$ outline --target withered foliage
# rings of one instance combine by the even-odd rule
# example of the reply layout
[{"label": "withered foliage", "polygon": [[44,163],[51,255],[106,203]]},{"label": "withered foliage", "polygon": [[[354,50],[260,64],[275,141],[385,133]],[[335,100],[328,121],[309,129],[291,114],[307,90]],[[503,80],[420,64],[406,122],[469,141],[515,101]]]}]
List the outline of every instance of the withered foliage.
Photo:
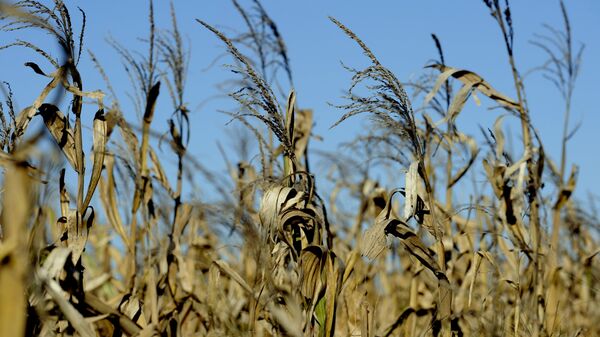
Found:
[{"label": "withered foliage", "polygon": [[[278,27],[258,0],[248,6],[232,1],[248,31],[232,37],[200,19],[198,24],[224,43],[236,75],[230,95],[240,108],[229,115],[257,139],[257,161],[248,160],[248,140],[239,136],[241,155],[223,150],[228,172],[215,174],[188,153],[191,132],[204,126],[191,124],[186,84],[190,55],[171,4],[171,26],[165,30],[157,29],[150,1],[148,52],[136,53],[113,39],[110,43],[128,71],[139,121],[124,118],[135,115],[119,102],[108,73],[93,52],[88,54],[105,81],[108,91],[84,91],[78,64],[82,55],[86,15],[74,21],[69,7],[60,0],[48,3],[26,0],[10,5],[0,3],[2,29],[11,33],[30,28],[49,34],[61,48],[58,58],[29,42],[18,39],[2,48],[26,47],[41,55],[47,64],[25,63],[35,74],[49,80],[30,105],[18,112],[10,85],[5,84],[5,101],[0,107],[0,163],[2,171],[0,230],[0,336],[555,336],[600,336],[599,259],[600,222],[597,214],[574,197],[578,168],[566,169],[567,144],[574,131],[569,128],[569,114],[582,52],[574,46],[567,8],[561,3],[565,29],[551,27],[533,43],[549,56],[541,69],[565,100],[565,126],[558,165],[550,158],[533,126],[520,71],[515,66],[513,21],[508,1],[483,0],[502,33],[517,98],[501,92],[475,72],[446,64],[441,41],[432,35],[440,59],[429,65],[418,81],[403,83],[348,26],[331,17],[333,24],[358,45],[370,64],[364,69],[347,68],[353,75],[336,128],[360,113],[370,115],[373,127],[337,153],[315,152],[329,170],[311,171],[313,111],[298,107],[288,52]],[[480,138],[460,131],[455,121],[471,97],[480,103],[478,94],[496,106],[497,119]],[[522,124],[522,142],[516,153],[509,151],[503,125],[509,117]],[[205,176],[211,197],[199,197],[195,173]],[[484,189],[469,188],[466,180],[477,175],[487,178]],[[29,125],[38,118],[46,129],[36,133]],[[172,103],[166,114],[157,113],[163,99]],[[378,180],[381,172],[392,172],[393,182]],[[49,97],[68,97],[68,109]],[[169,115],[163,131],[154,120]],[[62,157],[59,171],[53,154]],[[167,164],[169,154],[176,164]]]}]

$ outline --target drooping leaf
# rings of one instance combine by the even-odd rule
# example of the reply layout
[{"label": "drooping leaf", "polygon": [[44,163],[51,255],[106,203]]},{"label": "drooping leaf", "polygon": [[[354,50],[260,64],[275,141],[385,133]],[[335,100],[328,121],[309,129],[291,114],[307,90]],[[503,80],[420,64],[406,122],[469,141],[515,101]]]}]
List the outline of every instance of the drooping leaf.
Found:
[{"label": "drooping leaf", "polygon": [[80,212],[83,212],[89,204],[98,184],[103,167],[107,140],[107,124],[102,109],[96,113],[94,120],[93,156],[94,155],[92,172],[89,183],[85,199]]},{"label": "drooping leaf", "polygon": [[300,255],[301,281],[301,287],[300,289],[303,296],[314,301],[316,301],[321,291],[324,287],[321,276],[324,261],[324,252],[322,247],[318,246],[308,246],[302,250]]},{"label": "drooping leaf", "polygon": [[474,88],[495,101],[499,104],[508,109],[517,111],[519,108],[519,104],[510,98],[495,89],[486,81],[482,77],[475,73],[467,70],[463,70],[450,67],[439,64],[435,64],[427,67],[435,68],[441,71],[431,92],[426,96],[425,103],[429,102],[435,95],[446,81],[451,76],[463,82],[465,86]]},{"label": "drooping leaf", "polygon": [[74,132],[68,125],[68,122],[65,115],[55,106],[51,104],[42,104],[39,108],[39,112],[42,117],[47,128],[64,154],[71,166],[76,172],[80,172],[80,168],[77,164],[77,159]]}]

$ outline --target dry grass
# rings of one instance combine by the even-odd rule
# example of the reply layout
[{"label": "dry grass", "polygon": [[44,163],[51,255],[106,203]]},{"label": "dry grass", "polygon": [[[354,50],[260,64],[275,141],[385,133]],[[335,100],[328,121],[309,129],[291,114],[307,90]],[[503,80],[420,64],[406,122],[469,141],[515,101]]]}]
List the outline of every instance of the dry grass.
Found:
[{"label": "dry grass", "polygon": [[[360,113],[372,116],[372,129],[348,146],[351,156],[316,152],[331,169],[330,174],[310,171],[312,110],[297,108],[295,91],[280,95],[279,88],[292,87],[292,74],[286,48],[277,26],[257,0],[249,10],[233,1],[249,31],[231,38],[204,21],[197,21],[225,44],[238,77],[232,95],[240,110],[229,114],[257,139],[258,166],[240,157],[235,165],[228,160],[237,154],[227,152],[228,175],[215,175],[187,153],[191,128],[185,87],[189,55],[172,11],[172,27],[166,32],[156,30],[150,3],[148,50],[143,56],[112,40],[113,47],[127,65],[141,119],[129,124],[110,84],[110,75],[91,52],[90,56],[108,85],[109,99],[100,91],[85,92],[77,64],[82,54],[83,29],[74,33],[70,10],[59,0],[47,6],[37,1],[25,0],[15,6],[1,5],[5,30],[38,29],[57,39],[63,54],[58,59],[32,44],[18,39],[11,45],[29,48],[46,58],[47,65],[27,64],[38,76],[48,77],[48,82],[31,105],[19,112],[15,111],[9,86],[1,113],[2,210],[0,228],[0,336],[42,335],[122,336],[599,336],[599,218],[572,197],[578,179],[576,166],[567,178],[566,164],[569,112],[581,54],[573,49],[568,14],[563,4],[564,31],[549,27],[550,37],[536,42],[550,58],[543,68],[565,98],[565,128],[559,165],[550,159],[533,127],[519,70],[515,66],[510,8],[497,1],[484,1],[504,38],[517,98],[508,97],[475,73],[446,65],[440,40],[433,36],[440,58],[420,81],[403,84],[349,27],[332,18],[343,34],[354,40],[371,64],[363,70],[348,68],[353,74],[339,123]],[[477,137],[461,132],[455,122],[467,99],[480,93],[504,111],[479,143]],[[183,196],[185,185],[195,186],[192,172],[199,172],[213,182],[211,200]],[[519,153],[508,153],[502,123],[512,117],[522,125]],[[167,130],[153,130],[156,108],[167,92],[173,107]],[[483,190],[471,189],[469,200],[457,200],[456,190],[477,173],[489,180]],[[377,168],[405,175],[404,185],[388,190],[373,176]],[[177,164],[167,168],[152,139],[162,131]],[[60,90],[72,100],[68,113],[47,98]],[[36,133],[27,127],[32,119],[41,118],[48,132]],[[55,152],[42,150],[44,137],[53,140]],[[316,177],[333,186],[326,194],[318,187]],[[540,193],[544,180],[547,186],[554,194]],[[94,144],[88,152],[83,145],[87,138]],[[414,101],[422,101],[424,109],[414,110]],[[252,143],[241,136],[241,149]],[[97,110],[93,118],[82,110]]]}]

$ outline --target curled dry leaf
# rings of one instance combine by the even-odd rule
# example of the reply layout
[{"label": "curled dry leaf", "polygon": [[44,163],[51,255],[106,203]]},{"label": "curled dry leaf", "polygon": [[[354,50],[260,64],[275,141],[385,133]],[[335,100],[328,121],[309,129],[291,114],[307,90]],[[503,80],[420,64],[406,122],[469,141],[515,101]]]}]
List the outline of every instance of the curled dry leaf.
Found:
[{"label": "curled dry leaf", "polygon": [[325,336],[333,336],[335,327],[334,324],[335,312],[342,283],[344,271],[343,263],[334,253],[323,246],[308,246],[300,253],[301,283],[301,292],[304,297],[310,299],[311,307],[309,313],[314,312],[318,304],[320,308],[316,314],[318,320],[323,329]]},{"label": "curled dry leaf", "polygon": [[428,269],[434,273],[438,278],[442,277],[443,273],[435,259],[433,253],[413,231],[402,221],[397,220],[389,222],[390,226],[385,230],[390,234],[400,239],[402,244],[410,254],[418,260]]},{"label": "curled dry leaf", "polygon": [[47,128],[57,144],[61,149],[71,166],[76,172],[80,172],[80,168],[77,164],[76,155],[76,150],[74,132],[69,126],[66,117],[55,105],[49,104],[42,104],[39,108],[39,112],[42,117]]},{"label": "curled dry leaf", "polygon": [[31,120],[34,116],[50,92],[60,83],[60,79],[64,76],[65,69],[61,67],[56,72],[51,75],[52,79],[46,86],[40,94],[32,105],[22,110],[19,114],[16,119],[15,138],[18,140],[25,132]]},{"label": "curled dry leaf", "polygon": [[375,224],[366,231],[361,244],[361,251],[362,255],[372,259],[376,258],[387,246],[386,235],[392,235],[400,239],[407,251],[435,274],[439,278],[441,277],[446,278],[444,274],[434,258],[433,253],[412,230],[406,223],[394,217],[391,213],[391,204],[394,194],[401,193],[401,190],[397,189],[391,193],[386,206],[376,219]]},{"label": "curled dry leaf", "polygon": [[307,202],[309,197],[306,193],[299,191],[292,187],[274,186],[266,190],[261,201],[261,205],[259,211],[259,217],[263,226],[269,235],[276,233],[282,234],[281,238],[287,241],[287,243],[295,249],[295,254],[300,254],[301,249],[312,244],[320,244],[321,237],[317,229],[322,227],[323,218],[318,209],[318,208]]},{"label": "curled dry leaf", "polygon": [[304,297],[310,299],[315,303],[319,296],[325,285],[322,278],[322,273],[324,254],[325,251],[323,247],[319,246],[308,246],[302,250],[300,257],[300,261],[299,265],[301,269],[301,284],[300,291]]},{"label": "curled dry leaf", "polygon": [[[468,92],[472,88],[477,90],[506,108],[515,111],[519,109],[519,104],[510,98],[495,89],[486,81],[482,77],[475,73],[467,70],[463,70],[450,67],[439,64],[427,66],[433,68],[440,70],[441,72],[432,90],[425,98],[425,106],[429,103],[437,93],[441,87],[451,76],[461,81],[465,86],[462,90]],[[456,103],[458,107],[465,98],[467,94],[463,92],[462,96]]]},{"label": "curled dry leaf", "polygon": [[274,186],[266,190],[261,201],[259,212],[259,217],[264,228],[271,234],[277,227],[277,220],[280,212],[285,202],[297,194],[293,188],[281,186]]},{"label": "curled dry leaf", "polygon": [[93,208],[89,206],[88,210],[82,214],[75,209],[71,209],[67,218],[67,246],[72,252],[71,256],[73,264],[77,264],[77,262],[81,257],[88,239],[89,229],[93,225],[95,218],[95,213]]},{"label": "curled dry leaf", "polygon": [[96,114],[94,119],[93,150],[93,167],[85,199],[81,209],[78,211],[82,212],[87,208],[90,203],[100,178],[101,172],[103,167],[107,140],[107,125],[102,108]]},{"label": "curled dry leaf", "polygon": [[361,241],[360,246],[361,255],[373,260],[377,257],[389,246],[387,237],[386,229],[390,223],[397,221],[397,219],[391,218],[391,202],[394,194],[400,192],[400,190],[394,190],[389,196],[385,207],[376,218],[373,225],[366,230]]}]

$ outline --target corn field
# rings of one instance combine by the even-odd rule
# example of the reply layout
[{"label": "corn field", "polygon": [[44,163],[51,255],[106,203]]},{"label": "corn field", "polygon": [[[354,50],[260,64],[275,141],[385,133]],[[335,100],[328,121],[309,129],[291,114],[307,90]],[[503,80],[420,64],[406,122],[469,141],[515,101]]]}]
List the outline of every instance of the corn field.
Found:
[{"label": "corn field", "polygon": [[[189,154],[191,133],[204,131],[190,120],[191,98],[201,95],[186,85],[190,63],[188,45],[179,28],[173,3],[170,27],[157,27],[152,1],[149,5],[147,49],[139,52],[111,39],[114,54],[127,67],[134,105],[120,101],[111,83],[111,72],[84,44],[86,13],[63,1],[22,0],[11,4],[0,2],[1,27],[15,39],[2,42],[1,49],[20,48],[42,57],[45,63],[26,62],[32,77],[44,77],[44,87],[31,87],[33,100],[18,112],[10,84],[4,83],[0,117],[0,183],[0,336],[546,336],[600,336],[600,261],[600,217],[575,196],[578,166],[566,167],[570,129],[565,126],[559,158],[551,158],[530,117],[526,87],[513,50],[513,22],[508,1],[486,0],[471,5],[485,7],[502,40],[507,62],[506,75],[514,84],[515,97],[501,92],[475,72],[446,63],[441,39],[432,35],[437,54],[417,79],[400,80],[356,32],[334,17],[329,18],[341,39],[349,39],[370,65],[360,70],[344,64],[351,76],[343,97],[330,98],[339,118],[332,128],[343,128],[347,119],[366,118],[369,130],[346,145],[345,154],[319,150],[312,109],[298,105],[303,93],[294,90],[291,59],[276,21],[259,1],[232,2],[247,30],[237,35],[223,32],[217,24],[198,19],[196,28],[212,35],[211,43],[222,44],[232,78],[226,86],[235,111],[225,112],[244,132],[239,134],[240,151],[255,154],[254,158],[223,149],[226,170],[210,169],[215,164]],[[547,90],[560,91],[567,126],[583,50],[573,41],[567,5],[559,3],[563,20],[536,44],[548,56],[541,71],[553,82]],[[456,121],[469,98],[491,108],[496,120],[475,135],[461,131]],[[88,89],[78,67],[81,58],[91,58],[106,87]],[[25,31],[47,37],[61,48],[58,56],[22,38]],[[517,136],[504,135],[508,122],[520,127]],[[198,175],[204,176],[203,195],[195,193]],[[473,188],[472,179],[484,179],[484,189]]]}]

